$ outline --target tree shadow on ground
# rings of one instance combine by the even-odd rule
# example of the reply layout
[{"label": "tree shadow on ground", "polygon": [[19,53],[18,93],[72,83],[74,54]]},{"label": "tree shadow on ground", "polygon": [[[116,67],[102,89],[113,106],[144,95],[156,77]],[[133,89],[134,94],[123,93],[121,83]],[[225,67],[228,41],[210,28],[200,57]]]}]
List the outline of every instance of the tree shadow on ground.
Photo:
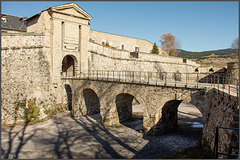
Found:
[{"label": "tree shadow on ground", "polygon": [[[8,143],[7,141],[8,147],[6,148],[2,146],[1,147],[1,158],[6,159],[13,159],[11,158],[17,159],[22,157],[19,157],[19,152],[20,154],[21,150],[23,147],[37,132],[35,129],[34,132],[28,136],[26,136],[26,130],[29,123],[25,123],[25,124],[23,127],[19,126],[17,127],[15,122],[13,126],[9,128],[9,132],[8,130],[7,132],[8,128],[2,129],[6,133],[8,134]],[[7,145],[3,143],[2,143],[2,145]]]},{"label": "tree shadow on ground", "polygon": [[[86,119],[89,123],[90,121],[90,125],[86,125],[82,120],[78,120],[74,119],[76,123],[83,127],[91,136],[100,143],[106,152],[108,154],[112,157],[110,158],[116,158],[121,159],[126,158],[118,154],[118,153],[112,146],[112,144],[107,140],[112,140],[116,141],[113,143],[116,143],[120,145],[126,149],[136,154],[137,152],[138,151],[128,145],[117,137],[115,136],[110,132],[108,130],[105,126],[101,126],[96,124],[88,117],[86,117]],[[104,135],[107,135],[107,138],[106,136],[104,137]],[[96,158],[100,158],[100,157],[96,157]],[[105,158],[103,157],[101,157],[101,158]],[[102,138],[103,136],[104,138]]]}]

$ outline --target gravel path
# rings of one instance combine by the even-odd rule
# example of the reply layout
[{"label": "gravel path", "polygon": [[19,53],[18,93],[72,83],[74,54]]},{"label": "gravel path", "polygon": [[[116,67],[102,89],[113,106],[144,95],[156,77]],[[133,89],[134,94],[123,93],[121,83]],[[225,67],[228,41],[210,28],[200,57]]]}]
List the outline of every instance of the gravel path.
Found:
[{"label": "gravel path", "polygon": [[160,158],[165,157],[182,150],[187,147],[191,147],[197,145],[201,135],[196,133],[200,133],[201,131],[196,132],[192,130],[188,131],[184,131],[176,133],[153,137],[146,136],[136,130],[125,126],[109,127],[105,127],[98,124],[94,117],[83,117],[80,119],[74,119],[69,116],[69,113],[64,113],[56,116],[52,119],[42,123],[24,126],[16,126],[12,128],[8,127],[6,128],[2,128],[1,147],[2,153],[1,158],[20,158],[24,159],[49,158],[59,158],[57,159],[66,158],[119,158]]}]

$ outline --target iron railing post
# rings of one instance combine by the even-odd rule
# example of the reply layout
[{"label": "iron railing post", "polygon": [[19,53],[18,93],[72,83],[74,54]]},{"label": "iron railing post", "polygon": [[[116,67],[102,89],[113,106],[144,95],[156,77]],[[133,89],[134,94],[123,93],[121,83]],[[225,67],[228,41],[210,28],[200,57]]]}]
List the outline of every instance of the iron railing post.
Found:
[{"label": "iron railing post", "polygon": [[114,80],[114,70],[113,72],[113,82]]},{"label": "iron railing post", "polygon": [[119,83],[120,81],[120,77],[121,71],[119,71]]},{"label": "iron railing post", "polygon": [[177,74],[175,73],[174,72],[175,82],[175,88],[176,86]]},{"label": "iron railing post", "polygon": [[148,82],[147,82],[149,86],[149,72],[147,72],[148,74]]},{"label": "iron railing post", "polygon": [[199,73],[197,73],[197,89],[198,87],[199,77]]},{"label": "iron railing post", "polygon": [[133,76],[132,83],[134,83],[134,70],[133,72]]},{"label": "iron railing post", "polygon": [[212,74],[211,76],[211,88],[212,86]]},{"label": "iron railing post", "polygon": [[107,71],[107,82],[109,78],[109,71]]},{"label": "iron railing post", "polygon": [[187,77],[188,73],[186,73],[186,86],[185,86],[187,89],[187,84],[188,80]]},{"label": "iron railing post", "polygon": [[157,71],[156,73],[156,86],[157,84]]},{"label": "iron railing post", "polygon": [[141,70],[140,72],[140,76],[139,74],[140,80],[140,85],[141,83]]},{"label": "iron railing post", "polygon": [[124,71],[124,75],[125,81],[126,83],[126,71]]},{"label": "iron railing post", "polygon": [[222,80],[223,84],[222,88],[223,86],[223,95],[224,93],[225,86],[224,79],[226,77],[223,77],[223,82]]},{"label": "iron railing post", "polygon": [[238,86],[236,86],[237,94],[237,103],[239,100],[239,91]]},{"label": "iron railing post", "polygon": [[214,151],[214,159],[218,159],[218,138],[219,134],[218,136],[219,132],[219,130],[218,121],[217,123],[216,131],[215,138]]},{"label": "iron railing post", "polygon": [[214,75],[214,89],[215,87],[216,80],[215,77],[215,73]]},{"label": "iron railing post", "polygon": [[167,72],[165,72],[165,87],[167,84]]},{"label": "iron railing post", "polygon": [[228,78],[228,89],[229,91],[228,92],[230,97],[230,78]]},{"label": "iron railing post", "polygon": [[102,80],[103,82],[104,72],[104,71],[102,71]]}]

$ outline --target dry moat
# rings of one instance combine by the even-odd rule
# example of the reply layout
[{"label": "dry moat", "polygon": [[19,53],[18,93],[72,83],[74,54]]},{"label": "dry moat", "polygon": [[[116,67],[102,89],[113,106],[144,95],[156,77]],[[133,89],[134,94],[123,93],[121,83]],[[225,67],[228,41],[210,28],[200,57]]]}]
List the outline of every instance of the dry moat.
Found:
[{"label": "dry moat", "polygon": [[[201,140],[202,132],[201,124],[202,122],[201,113],[193,106],[183,101],[178,108],[179,125],[179,130],[176,132],[158,136],[146,136],[141,133],[142,125],[142,120],[139,116],[141,112],[141,108],[138,106],[133,106],[133,114],[138,114],[132,120],[122,123],[122,125],[111,127],[104,127],[99,122],[100,115],[97,114],[84,117],[77,119],[72,118],[69,113],[63,113],[56,116],[52,119],[41,123],[24,126],[6,127],[2,128],[2,144],[1,148],[2,152],[1,158],[19,158],[23,159],[34,158],[137,158],[163,158],[168,157],[175,153],[182,151],[186,148],[191,147],[198,146]],[[198,125],[193,126],[197,123]]]}]

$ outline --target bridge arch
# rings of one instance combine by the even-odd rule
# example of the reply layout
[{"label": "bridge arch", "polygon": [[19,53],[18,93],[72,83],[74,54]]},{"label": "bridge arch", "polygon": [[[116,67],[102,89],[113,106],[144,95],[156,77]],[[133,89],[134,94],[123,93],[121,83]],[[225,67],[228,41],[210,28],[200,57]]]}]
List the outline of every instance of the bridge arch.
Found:
[{"label": "bridge arch", "polygon": [[118,114],[119,118],[119,121],[120,123],[124,121],[129,120],[132,118],[132,102],[134,98],[135,97],[129,94],[121,93],[116,96],[116,100],[115,101]]},{"label": "bridge arch", "polygon": [[[92,114],[101,112],[101,103],[100,96],[96,87],[97,86],[92,85],[88,83],[84,83],[84,85],[77,86],[74,90],[76,91],[73,94],[73,115],[76,117],[82,116],[86,116],[88,114]],[[94,109],[94,104],[96,104],[95,108]]]},{"label": "bridge arch", "polygon": [[[181,123],[187,123],[191,124],[191,122],[195,122],[196,124],[195,120],[199,121],[199,119],[202,119],[203,121],[203,113],[198,106],[196,106],[191,103],[181,100],[171,99],[173,100],[169,99],[163,103],[162,107],[160,107],[159,113],[156,114],[158,118],[155,119],[155,125],[151,127],[151,129],[147,131],[149,135],[153,135],[164,134],[178,130],[179,122],[178,123],[180,116],[181,118]],[[193,108],[191,108],[190,107],[186,113],[186,110],[188,106],[183,107],[185,111],[183,112],[179,112],[179,107],[181,103],[181,106],[183,102],[188,104],[196,109],[197,109],[198,114],[201,113],[201,117],[194,115],[196,113],[188,113],[188,111],[190,112],[196,112],[196,110],[194,111]],[[187,115],[186,117],[184,116]]]},{"label": "bridge arch", "polygon": [[139,131],[144,129],[144,125],[145,115],[147,115],[147,110],[145,106],[145,102],[140,93],[142,92],[131,89],[124,89],[122,90],[121,90],[115,94],[115,104],[116,110],[118,117],[119,123],[120,123],[126,126],[135,130]]},{"label": "bridge arch", "polygon": [[67,100],[68,110],[71,111],[72,111],[72,90],[70,85],[68,84],[66,84],[64,85],[67,96]]},{"label": "bridge arch", "polygon": [[91,88],[87,88],[83,90],[83,97],[86,109],[87,114],[89,115],[96,114],[100,113],[100,102],[98,97],[94,90],[90,89]]},{"label": "bridge arch", "polygon": [[69,76],[67,77],[75,76],[75,70],[77,67],[77,58],[73,55],[67,55],[63,58],[62,63],[62,70],[61,74],[64,76]]}]

